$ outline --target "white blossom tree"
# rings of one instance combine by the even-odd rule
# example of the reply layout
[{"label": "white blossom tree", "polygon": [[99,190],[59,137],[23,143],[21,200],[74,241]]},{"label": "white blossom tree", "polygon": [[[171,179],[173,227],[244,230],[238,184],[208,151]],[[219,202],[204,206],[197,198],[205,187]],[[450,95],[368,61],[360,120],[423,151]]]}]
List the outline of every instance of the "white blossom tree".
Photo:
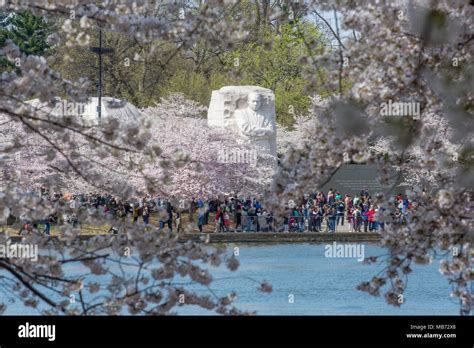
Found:
[{"label": "white blossom tree", "polygon": [[[248,150],[248,145],[233,140],[221,131],[208,129],[203,120],[192,118],[204,110],[189,102],[184,114],[180,113],[181,104],[175,105],[175,114],[170,114],[169,104],[143,111],[145,115],[139,124],[120,123],[115,119],[104,120],[99,126],[85,123],[76,115],[58,115],[45,108],[38,109],[26,101],[36,98],[54,108],[54,102],[60,95],[70,103],[88,102],[85,93],[89,80],[67,81],[49,67],[47,60],[41,57],[24,54],[8,39],[0,52],[19,69],[6,71],[1,75],[0,111],[2,115],[2,165],[3,169],[1,203],[2,217],[20,216],[31,221],[43,219],[53,211],[67,213],[75,208],[63,200],[51,202],[34,190],[37,183],[50,189],[97,190],[126,199],[142,193],[161,192],[189,197],[196,188],[211,194],[225,190],[254,189],[261,184],[254,168],[247,163],[220,163],[219,147],[229,150]],[[232,304],[235,294],[218,298],[209,287],[212,277],[204,265],[217,266],[224,262],[230,270],[236,270],[239,264],[236,258],[223,255],[223,251],[192,243],[180,243],[177,236],[159,232],[153,225],[145,229],[124,223],[124,233],[117,238],[96,237],[84,243],[79,240],[80,229],[67,225],[61,226],[61,237],[57,240],[46,239],[36,230],[22,238],[21,244],[37,245],[45,253],[34,263],[22,259],[2,258],[0,262],[3,270],[1,281],[12,301],[18,300],[45,313],[83,314],[120,313],[164,314],[172,312],[174,307],[182,305],[195,305],[224,314],[242,314]],[[209,32],[220,32],[216,24],[225,22],[218,7],[197,9],[186,21],[177,20],[181,8],[175,4],[158,6],[155,10],[164,16],[147,17],[148,10],[142,3],[118,4],[102,7],[85,3],[37,3],[19,5],[48,18],[65,18],[62,28],[67,38],[65,45],[87,45],[90,39],[81,31],[98,24],[116,32],[131,35],[144,42],[158,38],[176,43],[176,52]],[[99,210],[91,208],[78,213],[81,222],[101,225],[108,220]],[[210,289],[207,296],[188,291],[179,281],[180,276]],[[80,275],[68,273],[67,265],[80,264],[85,268]],[[88,274],[111,280],[106,285],[93,281]],[[0,242],[5,245],[11,238],[2,232]],[[268,283],[262,283],[261,289],[264,293],[272,290]],[[20,10],[16,5],[6,5],[9,10]],[[47,41],[57,45],[57,35]],[[79,26],[71,25],[75,17]],[[78,301],[70,301],[73,295]]]},{"label": "white blossom tree", "polygon": [[[308,57],[315,68],[308,72],[308,79],[315,79],[324,73],[326,77],[323,87],[329,97],[326,108],[314,99],[308,123],[304,128],[306,142],[286,154],[274,186],[276,207],[305,192],[322,186],[344,162],[344,153],[350,161],[379,164],[382,182],[388,181],[389,167],[396,167],[412,185],[408,197],[415,207],[406,224],[394,224],[392,213],[395,207],[392,192],[377,195],[377,204],[386,207],[385,213],[378,218],[390,226],[382,232],[382,245],[388,249],[386,270],[370,280],[359,285],[359,289],[377,297],[383,291],[388,303],[395,306],[403,305],[408,276],[412,263],[425,264],[441,252],[444,256],[440,269],[453,287],[451,296],[459,300],[461,315],[472,312],[473,296],[470,286],[473,280],[473,198],[472,194],[473,158],[472,86],[472,54],[474,25],[472,19],[474,9],[470,1],[426,3],[419,0],[405,3],[378,5],[356,5],[351,2],[338,2],[338,6],[307,7],[308,12],[317,14],[322,9],[340,13],[343,19],[343,28],[354,32],[354,39],[342,41],[337,18],[331,30],[339,44],[337,48],[319,56],[312,56],[313,45],[308,42]],[[387,114],[382,111],[389,102],[420,106],[420,112]],[[397,184],[404,178],[400,175]]]},{"label": "white blossom tree", "polygon": [[[378,5],[339,1],[332,5],[324,1],[294,2],[266,9],[266,16],[277,23],[292,22],[298,30],[298,18],[320,15],[320,11],[335,11],[335,25],[329,29],[338,45],[320,55],[320,42],[306,40],[307,53],[300,59],[305,65],[305,77],[326,97],[324,104],[315,98],[302,127],[296,126],[298,135],[294,146],[287,146],[265,203],[277,213],[289,200],[322,186],[348,157],[351,161],[379,164],[384,182],[391,167],[397,166],[401,172],[414,173],[409,197],[414,205],[406,224],[395,224],[390,213],[394,207],[392,194],[378,194],[375,201],[387,210],[378,218],[388,226],[381,234],[381,242],[388,252],[385,271],[358,287],[374,296],[383,293],[388,303],[401,306],[412,263],[425,264],[436,253],[445,253],[440,269],[453,287],[452,296],[459,299],[461,315],[472,312],[473,298],[469,286],[473,280],[472,211],[473,144],[472,95],[473,7],[470,2],[442,0],[435,2],[418,1]],[[56,248],[57,254],[45,256],[36,264],[2,258],[0,265],[10,276],[2,278],[3,284],[28,305],[37,305],[38,298],[53,311],[67,313],[118,313],[126,305],[131,313],[166,313],[179,303],[179,295],[184,294],[193,303],[225,313],[239,313],[231,305],[233,295],[220,299],[195,296],[173,282],[175,275],[183,275],[207,286],[213,278],[192,261],[199,260],[212,264],[220,263],[219,253],[210,253],[198,245],[180,244],[169,236],[130,227],[123,239],[92,239],[84,246],[75,239],[79,231],[68,226],[63,229],[63,238],[55,245],[35,234],[24,237],[24,243],[37,243],[45,248]],[[162,158],[166,173],[184,167],[199,183],[201,179],[191,158],[163,156],[163,148],[148,146],[150,128],[106,122],[100,127],[87,127],[70,116],[59,119],[38,112],[24,103],[34,97],[50,104],[57,95],[76,102],[84,101],[88,80],[67,81],[50,68],[45,58],[25,55],[10,41],[0,50],[18,69],[2,72],[0,83],[0,111],[4,114],[3,125],[21,125],[23,131],[31,132],[56,153],[39,160],[39,168],[74,174],[87,184],[121,196],[136,194],[133,182],[122,172],[119,184],[110,182],[109,171],[100,171],[92,164],[96,154],[103,159],[101,166],[128,163],[131,172],[139,173],[147,189],[157,186],[156,179],[163,180],[163,190],[167,183],[166,176],[153,177],[157,159]],[[218,2],[157,4],[151,16],[148,1],[134,1],[124,4],[95,5],[82,1],[37,2],[6,5],[10,11],[25,8],[48,18],[61,18],[67,45],[88,45],[86,29],[97,26],[147,42],[165,40],[176,45],[176,52],[191,47],[198,40],[206,40],[213,46],[232,47],[235,42],[248,36],[247,25],[252,18],[241,17],[239,21],[229,21],[237,2],[222,5]],[[135,277],[113,275],[103,299],[97,301],[83,296],[86,288],[82,278],[66,274],[65,263],[80,262],[96,274],[105,273],[112,256],[99,254],[99,250],[112,250],[116,260],[122,260],[125,247],[132,247],[137,256]],[[51,206],[7,173],[0,197],[0,208],[19,216],[43,217]],[[419,113],[387,113],[382,111],[390,102],[419,106]],[[25,141],[18,137],[3,148],[5,154],[14,153]],[[163,265],[144,276],[142,270],[155,257]],[[63,299],[73,292],[79,292],[81,306],[75,307]],[[340,20],[344,30],[353,32],[353,39],[343,39],[340,33]],[[100,218],[95,211],[87,211],[82,218],[96,221]],[[77,149],[79,143],[94,154],[90,159]],[[42,288],[58,292],[58,298],[45,295]],[[63,165],[51,167],[58,153]],[[235,257],[227,260],[230,269],[236,269]],[[95,293],[97,285],[89,282],[86,287]],[[199,127],[198,120],[191,118],[185,121]],[[164,121],[163,127],[173,127],[174,121]],[[433,184],[437,187],[433,194],[426,193]],[[2,156],[2,165],[12,159]],[[265,282],[261,291],[270,290]],[[179,140],[171,136],[163,141]],[[180,182],[180,172],[175,179]]]}]

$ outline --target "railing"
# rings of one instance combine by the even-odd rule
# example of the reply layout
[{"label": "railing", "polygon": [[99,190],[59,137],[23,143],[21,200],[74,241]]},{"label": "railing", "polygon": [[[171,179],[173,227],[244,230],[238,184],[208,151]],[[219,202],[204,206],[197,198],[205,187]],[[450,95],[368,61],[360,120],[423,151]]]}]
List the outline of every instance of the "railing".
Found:
[{"label": "railing", "polygon": [[[215,232],[225,232],[229,231],[248,232],[337,232],[341,227],[341,220],[346,218],[345,216],[335,217],[337,218],[320,217],[290,216],[280,217],[277,221],[275,218],[266,216],[254,216],[242,215],[240,223],[237,225],[237,218],[233,215],[228,226],[227,226],[222,222],[217,222]],[[344,220],[344,226],[349,226],[348,220]]]}]

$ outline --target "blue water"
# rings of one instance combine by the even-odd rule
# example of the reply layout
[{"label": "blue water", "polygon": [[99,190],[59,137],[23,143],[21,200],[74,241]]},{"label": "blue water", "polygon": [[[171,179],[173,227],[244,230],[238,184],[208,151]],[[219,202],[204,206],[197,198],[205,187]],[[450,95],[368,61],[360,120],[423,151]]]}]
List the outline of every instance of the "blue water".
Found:
[{"label": "blue water", "polygon": [[[383,297],[375,297],[355,289],[361,281],[368,281],[382,269],[383,265],[366,265],[353,258],[326,258],[324,254],[324,245],[302,244],[258,245],[260,246],[238,245],[241,265],[234,275],[229,279],[229,273],[222,269],[213,272],[215,279],[212,288],[220,297],[233,290],[237,292],[236,306],[240,309],[255,310],[262,315],[459,315],[459,305],[449,297],[450,287],[447,281],[438,271],[439,260],[425,266],[415,266],[408,279],[408,288],[405,293],[405,303],[399,308],[388,305]],[[258,285],[247,277],[257,280],[267,280],[273,285],[273,292],[269,294],[257,291]],[[365,256],[386,255],[386,250],[372,245],[365,245]],[[178,313],[194,314],[203,313],[195,309],[183,307]],[[289,303],[289,294],[294,296],[294,303]]]},{"label": "blue water", "polygon": [[[214,281],[209,288],[218,296],[224,296],[233,291],[238,293],[234,305],[241,310],[257,311],[259,315],[459,315],[459,305],[449,297],[450,287],[446,279],[438,272],[439,260],[424,266],[413,266],[413,272],[409,275],[408,288],[405,293],[405,302],[400,309],[386,304],[384,297],[374,297],[357,290],[356,286],[363,281],[368,281],[383,268],[383,264],[368,265],[358,262],[356,258],[326,258],[324,252],[324,245],[308,244],[290,244],[252,245],[241,244],[228,246],[228,254],[232,252],[233,247],[238,246],[240,266],[237,271],[231,272],[223,266],[216,268],[210,268]],[[37,310],[25,307],[19,303],[8,306],[7,314],[38,314]],[[177,309],[177,314],[214,314],[195,306],[184,306]],[[386,250],[376,246],[365,244],[365,256],[386,254]],[[264,280],[272,284],[273,292],[269,294],[258,291],[259,282]],[[210,294],[209,290],[197,284],[185,286],[201,294]],[[0,302],[5,301],[4,294],[0,293]],[[289,295],[293,297],[295,303],[289,303]],[[177,284],[181,281],[188,284],[187,280],[176,279]],[[83,272],[75,266],[74,272]],[[106,282],[108,278],[102,278],[102,282]]]}]

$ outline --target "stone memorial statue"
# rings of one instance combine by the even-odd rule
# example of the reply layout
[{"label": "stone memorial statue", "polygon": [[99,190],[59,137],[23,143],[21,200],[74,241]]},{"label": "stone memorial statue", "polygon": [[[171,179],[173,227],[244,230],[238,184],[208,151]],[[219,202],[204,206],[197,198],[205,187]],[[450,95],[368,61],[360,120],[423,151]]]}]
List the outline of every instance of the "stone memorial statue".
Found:
[{"label": "stone memorial statue", "polygon": [[246,138],[256,145],[261,153],[276,156],[276,138],[275,115],[275,98],[272,91],[265,88],[254,86],[226,86],[217,91],[213,91],[208,112],[208,125],[228,129],[238,136],[241,136]]}]

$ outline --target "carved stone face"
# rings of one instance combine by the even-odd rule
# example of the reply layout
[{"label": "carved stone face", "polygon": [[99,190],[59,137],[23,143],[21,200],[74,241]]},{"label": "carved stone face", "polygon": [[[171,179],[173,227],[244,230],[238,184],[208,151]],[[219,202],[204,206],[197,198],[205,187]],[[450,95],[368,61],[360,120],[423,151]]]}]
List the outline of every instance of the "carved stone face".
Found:
[{"label": "carved stone face", "polygon": [[251,93],[248,97],[248,105],[251,110],[255,111],[259,110],[259,109],[261,105],[261,97],[260,95],[255,93]]}]

